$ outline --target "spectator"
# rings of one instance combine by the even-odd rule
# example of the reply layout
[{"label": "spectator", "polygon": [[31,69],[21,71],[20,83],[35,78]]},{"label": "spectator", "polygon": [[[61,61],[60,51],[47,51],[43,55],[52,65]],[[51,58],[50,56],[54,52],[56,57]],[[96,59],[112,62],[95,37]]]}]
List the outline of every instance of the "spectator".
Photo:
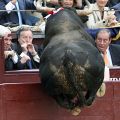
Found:
[{"label": "spectator", "polygon": [[21,28],[18,32],[18,41],[16,45],[17,45],[17,52],[19,56],[20,54],[21,60],[20,58],[20,63],[18,68],[21,69],[35,69],[39,67],[40,57],[38,55],[38,48],[35,44],[34,46],[32,42],[33,40],[33,35],[31,30],[29,29],[31,28]]},{"label": "spectator", "polygon": [[[85,10],[78,9],[76,8],[78,3],[77,1],[79,0],[56,0],[56,4],[58,1],[59,7],[57,10],[55,10],[49,14],[54,14],[61,10],[62,10],[66,7],[67,8],[75,8],[72,10],[75,10],[80,17],[83,23],[85,23],[88,19],[87,15],[88,15],[93,12],[87,9]],[[48,15],[44,18],[47,18],[51,15]],[[80,5],[80,0],[79,3]],[[52,4],[52,1],[51,2]],[[53,3],[54,5],[54,2]],[[81,4],[82,4],[82,3],[81,2]]]},{"label": "spectator", "polygon": [[[92,12],[87,10],[83,10],[77,9],[75,8],[77,3],[76,0],[52,0],[50,3],[54,2],[52,3],[55,4],[59,4],[59,8],[56,10],[54,10],[50,12],[49,13],[48,15],[44,17],[47,21],[47,17],[48,18],[51,16],[49,15],[55,14],[61,10],[62,10],[66,7],[67,8],[73,8],[74,11],[77,12],[77,13],[80,17],[83,23],[87,21],[88,19],[87,15],[91,13]],[[45,31],[45,25],[46,25],[45,21],[40,25],[40,28],[44,34]]]},{"label": "spectator", "polygon": [[[36,10],[36,7],[39,8],[33,4],[36,2],[33,0],[0,0],[0,11],[1,9],[0,16],[0,24],[3,25],[16,25],[20,24],[19,25],[23,24],[27,25],[31,25],[31,26],[36,24],[36,23],[40,21],[40,18],[39,18],[35,16],[33,16],[26,11],[24,11],[24,10]],[[49,9],[45,8],[47,9],[44,8],[44,10],[41,6],[39,9],[40,10],[44,12],[46,9],[46,11]],[[18,11],[12,11],[13,10],[18,10]],[[22,10],[23,10],[23,11],[19,11],[20,10]]]},{"label": "spectator", "polygon": [[[59,2],[60,6],[65,7],[71,7],[69,8],[73,7],[76,7],[77,3],[77,0],[61,0],[63,1],[59,0],[58,1],[58,4]],[[88,9],[84,10],[76,9],[77,14],[80,16],[85,16],[91,13],[93,11],[88,11]],[[79,2],[79,4],[80,4],[80,3]],[[81,2],[81,4],[82,4],[82,3]]]},{"label": "spectator", "polygon": [[[51,2],[49,0],[45,1],[39,0],[34,0],[34,4],[37,10],[41,11],[42,12],[48,12],[54,10],[54,8],[49,7],[45,6],[48,4],[45,2],[49,2],[47,3]],[[44,4],[44,5],[43,6],[43,4]]]},{"label": "spectator", "polygon": [[49,1],[41,0],[34,0],[34,4],[37,10],[38,11],[33,11],[35,12],[31,11],[28,13],[32,15],[32,16],[36,16],[36,17],[40,18],[40,21],[36,23],[36,25],[40,25],[42,21],[43,22],[44,21],[43,16],[45,13],[47,15],[48,12],[55,10],[56,9],[52,6],[47,7],[47,3],[51,2],[48,0]]},{"label": "spectator", "polygon": [[[109,0],[107,4],[107,6],[111,7],[119,3],[119,0]],[[87,1],[89,1],[91,3],[95,3],[97,1],[95,0],[82,0],[83,6],[87,5],[86,2]]]},{"label": "spectator", "polygon": [[[109,7],[105,7],[108,1],[109,0],[95,0],[97,1],[93,4],[90,4],[89,9],[89,10],[93,11],[92,13],[88,15],[88,19],[87,24],[88,28],[92,28],[90,29],[104,27],[109,26],[113,26],[117,23],[116,18],[116,16],[114,14],[115,11],[109,11],[110,9]],[[84,9],[88,9],[87,5]]]},{"label": "spectator", "polygon": [[113,44],[109,44],[111,43],[111,35],[109,30],[107,29],[100,29],[96,35],[96,40],[95,38],[96,46],[101,53],[104,59],[106,67],[107,66],[116,66],[114,65],[120,66],[120,53],[119,55],[120,51],[120,45]]},{"label": "spectator", "polygon": [[17,69],[18,57],[17,53],[15,52],[16,48],[14,43],[12,43],[12,38],[11,31],[6,27],[0,25],[0,36],[3,37],[4,43],[4,48],[5,62],[5,70],[13,70]]}]

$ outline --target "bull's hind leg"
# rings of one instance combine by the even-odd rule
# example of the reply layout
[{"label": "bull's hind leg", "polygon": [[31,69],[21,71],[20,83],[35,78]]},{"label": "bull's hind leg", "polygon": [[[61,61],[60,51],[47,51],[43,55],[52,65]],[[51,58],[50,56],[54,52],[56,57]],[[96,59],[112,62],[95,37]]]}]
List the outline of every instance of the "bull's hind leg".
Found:
[{"label": "bull's hind leg", "polygon": [[[105,83],[102,83],[101,87],[98,90],[96,89],[96,90],[91,90],[92,92],[88,91],[86,95],[86,104],[88,106],[92,105],[93,102],[97,94],[98,97],[101,97],[105,95],[106,87]],[[96,91],[97,90],[97,91]]]},{"label": "bull's hind leg", "polygon": [[94,93],[90,94],[89,91],[86,95],[86,105],[89,106],[93,103],[94,100],[96,95],[99,97],[100,97],[104,96],[106,91],[106,87],[105,83],[102,83],[102,84],[96,93]]},{"label": "bull's hind leg", "polygon": [[[86,99],[86,104],[85,102],[86,106],[88,106],[92,105],[93,102],[96,96],[96,95],[98,88],[95,89],[95,87],[92,87],[92,88],[88,90],[85,97]],[[93,88],[94,88],[94,89],[93,90]]]},{"label": "bull's hind leg", "polygon": [[88,92],[87,91],[86,98],[86,105],[88,106],[92,105],[93,102],[95,98],[95,94],[92,95]]}]

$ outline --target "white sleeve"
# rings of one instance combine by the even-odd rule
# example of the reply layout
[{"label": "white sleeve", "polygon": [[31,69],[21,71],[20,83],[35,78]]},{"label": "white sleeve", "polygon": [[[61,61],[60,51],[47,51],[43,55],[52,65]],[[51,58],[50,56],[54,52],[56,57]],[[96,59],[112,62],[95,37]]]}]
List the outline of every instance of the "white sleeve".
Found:
[{"label": "white sleeve", "polygon": [[18,57],[16,53],[14,54],[16,55],[12,56],[12,59],[15,65],[18,61]]},{"label": "white sleeve", "polygon": [[5,7],[9,15],[9,13],[16,7],[14,6],[16,5],[12,4],[11,0]]},{"label": "white sleeve", "polygon": [[28,56],[27,53],[23,52],[20,54],[20,57]]},{"label": "white sleeve", "polygon": [[40,58],[37,53],[34,57],[33,55],[34,62],[35,61],[39,63],[40,62]]}]

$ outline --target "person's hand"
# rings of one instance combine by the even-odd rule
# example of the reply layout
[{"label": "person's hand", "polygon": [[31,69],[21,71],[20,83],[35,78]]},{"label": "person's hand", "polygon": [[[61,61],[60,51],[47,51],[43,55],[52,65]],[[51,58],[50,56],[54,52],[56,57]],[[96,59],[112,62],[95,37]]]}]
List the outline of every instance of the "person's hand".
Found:
[{"label": "person's hand", "polygon": [[117,24],[118,23],[116,19],[116,16],[114,14],[113,17],[112,15],[108,21],[108,26],[113,26]]},{"label": "person's hand", "polygon": [[115,15],[113,14],[108,14],[105,18],[105,20],[109,20],[116,19]]},{"label": "person's hand", "polygon": [[43,12],[49,12],[55,10],[55,8],[51,8],[46,6],[47,7],[43,6],[42,7],[42,3],[41,0],[37,0],[36,2],[35,0],[35,6],[38,11]]},{"label": "person's hand", "polygon": [[12,50],[13,51],[4,51],[5,59],[9,57],[7,56],[12,56],[12,58],[15,54],[16,53]]},{"label": "person's hand", "polygon": [[27,46],[27,50],[33,55],[37,54],[36,53],[34,46],[34,45],[29,43]]},{"label": "person's hand", "polygon": [[114,16],[115,12],[116,11],[112,10],[110,11],[109,11],[107,16],[106,16],[105,20],[109,21],[108,22],[107,26],[113,26],[117,24],[118,23],[116,19],[116,18],[115,14]]},{"label": "person's hand", "polygon": [[43,7],[43,12],[50,12],[55,10],[55,8],[45,7]]},{"label": "person's hand", "polygon": [[86,16],[92,13],[93,12],[92,9],[90,10],[85,9],[81,10],[77,9],[79,10],[76,10],[77,14],[81,16]]},{"label": "person's hand", "polygon": [[23,52],[28,52],[27,45],[28,44],[24,43],[21,45]]},{"label": "person's hand", "polygon": [[55,10],[55,8],[49,7],[41,7],[43,6],[39,7],[37,5],[36,9],[41,12],[50,12]]},{"label": "person's hand", "polygon": [[30,61],[30,57],[27,55],[24,56],[20,59],[20,62],[23,64],[27,62],[29,59]]},{"label": "person's hand", "polygon": [[11,0],[12,4],[14,4],[15,5],[17,0]]},{"label": "person's hand", "polygon": [[94,13],[94,9],[92,5],[90,3],[88,6],[87,4],[84,8],[84,9],[81,10],[84,11],[85,14],[88,15],[92,13],[93,11]]}]

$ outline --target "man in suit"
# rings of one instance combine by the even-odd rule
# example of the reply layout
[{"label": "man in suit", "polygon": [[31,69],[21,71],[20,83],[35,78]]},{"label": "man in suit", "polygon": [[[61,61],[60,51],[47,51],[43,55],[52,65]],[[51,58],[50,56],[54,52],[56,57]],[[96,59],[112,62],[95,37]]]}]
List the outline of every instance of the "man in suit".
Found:
[{"label": "man in suit", "polygon": [[[2,11],[0,11],[0,24],[3,25],[8,24],[6,23],[11,24],[17,24],[17,25],[19,24],[19,20],[17,11],[11,11],[13,10],[17,10],[16,5],[17,1],[18,3],[19,9],[22,10],[36,10],[36,8],[34,4],[34,0],[0,0],[0,10],[4,10]],[[34,16],[29,15],[27,12],[23,11],[23,13],[21,10],[20,15],[21,13],[22,24],[31,25],[35,25],[37,21],[38,22],[39,20],[40,19]]]},{"label": "man in suit", "polygon": [[5,64],[5,70],[13,70],[17,69],[17,65],[19,58],[16,52],[15,53],[16,49],[15,45],[16,44],[12,43],[12,37],[11,32],[8,28],[1,25],[0,26],[0,38],[1,36],[4,41],[4,50]]},{"label": "man in suit", "polygon": [[120,66],[120,53],[119,55],[120,51],[120,45],[112,44],[111,43],[111,35],[109,30],[107,29],[100,29],[96,35],[95,41],[96,45],[96,46],[101,53],[101,55],[102,55],[105,62],[106,66]]},{"label": "man in suit", "polygon": [[33,40],[33,35],[31,30],[29,29],[31,28],[20,28],[22,29],[18,30],[18,35],[17,33],[18,41],[16,44],[17,50],[16,50],[18,55],[21,57],[20,61],[18,65],[18,69],[35,69],[39,67],[40,58],[38,54],[38,48],[35,44],[34,46],[32,42]]}]

